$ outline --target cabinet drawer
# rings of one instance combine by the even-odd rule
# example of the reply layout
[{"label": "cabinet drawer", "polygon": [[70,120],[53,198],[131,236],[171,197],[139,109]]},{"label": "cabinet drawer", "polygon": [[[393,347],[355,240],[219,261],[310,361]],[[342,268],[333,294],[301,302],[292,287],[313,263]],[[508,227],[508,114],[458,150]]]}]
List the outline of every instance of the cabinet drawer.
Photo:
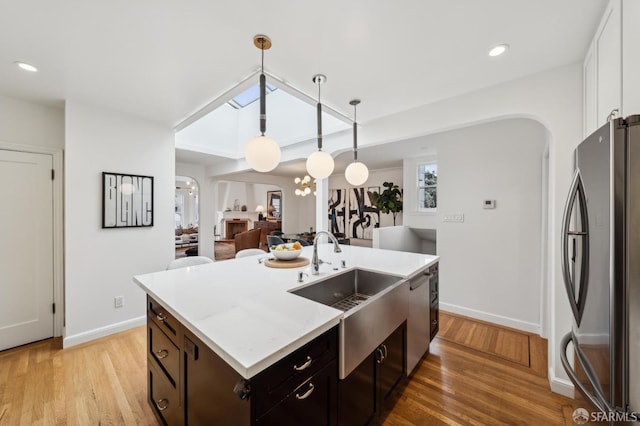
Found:
[{"label": "cabinet drawer", "polygon": [[262,426],[301,425],[310,426],[324,426],[335,425],[337,420],[336,400],[337,376],[337,364],[334,360],[294,389],[274,407],[262,416],[258,418],[255,424]]},{"label": "cabinet drawer", "polygon": [[268,369],[258,375],[252,380],[254,404],[256,417],[260,416],[284,398],[329,362],[337,358],[338,331],[336,326],[325,333],[294,352]]},{"label": "cabinet drawer", "polygon": [[178,390],[170,383],[166,375],[152,363],[149,363],[148,374],[148,389],[149,401],[154,411],[163,424],[168,425],[180,425],[183,423],[182,418],[182,411],[180,406]]},{"label": "cabinet drawer", "polygon": [[149,296],[147,296],[148,308],[147,310],[148,316],[171,340],[174,344],[178,345],[178,341],[179,323],[171,314],[167,312],[165,308]]},{"label": "cabinet drawer", "polygon": [[164,333],[160,329],[155,322],[148,320],[148,343],[149,357],[159,364],[162,368],[169,376],[171,382],[175,386],[179,377],[179,365],[180,351]]}]

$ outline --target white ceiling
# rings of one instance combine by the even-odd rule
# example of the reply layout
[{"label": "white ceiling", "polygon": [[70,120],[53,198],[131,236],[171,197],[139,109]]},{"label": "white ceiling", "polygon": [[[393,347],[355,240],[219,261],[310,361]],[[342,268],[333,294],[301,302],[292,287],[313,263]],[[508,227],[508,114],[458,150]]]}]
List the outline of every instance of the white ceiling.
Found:
[{"label": "white ceiling", "polygon": [[[358,108],[358,121],[365,125],[367,121],[453,96],[581,60],[607,2],[603,0],[462,0],[451,1],[409,0],[398,2],[375,0],[328,1],[311,3],[296,0],[250,1],[197,1],[161,2],[148,0],[96,2],[81,0],[0,0],[0,94],[61,106],[65,99],[73,99],[112,108],[175,126],[260,67],[260,51],[253,46],[253,35],[261,33],[269,35],[274,46],[265,53],[265,69],[309,95],[317,93],[311,78],[319,72],[329,76],[322,90],[322,102],[351,117],[350,99],[358,97],[364,101]],[[512,45],[507,55],[489,59],[487,50],[498,42]],[[39,66],[40,72],[31,75],[13,66],[17,59]]]}]

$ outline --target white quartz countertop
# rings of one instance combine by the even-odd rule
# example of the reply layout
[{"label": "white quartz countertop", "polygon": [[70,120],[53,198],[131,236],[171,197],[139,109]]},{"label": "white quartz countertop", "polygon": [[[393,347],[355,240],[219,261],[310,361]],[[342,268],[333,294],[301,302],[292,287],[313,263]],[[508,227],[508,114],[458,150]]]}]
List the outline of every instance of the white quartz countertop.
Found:
[{"label": "white quartz countertop", "polygon": [[[136,276],[132,279],[243,377],[249,379],[339,323],[344,312],[290,293],[290,291],[355,268],[391,274],[404,278],[410,278],[428,266],[438,261],[438,256],[341,245],[342,253],[333,253],[333,244],[318,244],[318,253],[320,258],[333,264],[321,264],[319,275],[311,275],[309,267],[285,269],[269,268],[257,260],[268,255],[242,258]],[[311,260],[313,247],[304,247],[302,255]],[[297,281],[298,271],[306,272],[303,284]],[[346,260],[346,269],[340,267],[341,260]]]}]

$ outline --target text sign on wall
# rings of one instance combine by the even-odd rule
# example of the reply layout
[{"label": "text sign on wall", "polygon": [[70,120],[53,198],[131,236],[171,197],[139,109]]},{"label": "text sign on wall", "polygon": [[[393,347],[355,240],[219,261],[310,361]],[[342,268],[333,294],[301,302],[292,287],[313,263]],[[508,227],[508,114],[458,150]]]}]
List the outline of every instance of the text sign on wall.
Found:
[{"label": "text sign on wall", "polygon": [[153,177],[136,175],[103,172],[102,186],[103,190],[103,205],[102,228],[133,227],[146,227],[153,226]]}]

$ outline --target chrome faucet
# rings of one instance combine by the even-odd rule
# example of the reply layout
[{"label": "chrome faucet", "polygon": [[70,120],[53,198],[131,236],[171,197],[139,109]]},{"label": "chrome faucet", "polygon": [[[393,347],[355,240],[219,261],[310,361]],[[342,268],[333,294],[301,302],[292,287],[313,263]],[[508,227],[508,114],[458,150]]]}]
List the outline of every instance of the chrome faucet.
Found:
[{"label": "chrome faucet", "polygon": [[324,231],[317,231],[313,243],[314,248],[313,253],[311,264],[311,273],[314,275],[319,275],[319,270],[320,264],[325,263],[318,258],[317,250],[318,240],[321,234],[326,234],[333,243],[334,245],[334,252],[339,253],[342,251],[337,240],[334,235],[328,232],[323,230]]}]

